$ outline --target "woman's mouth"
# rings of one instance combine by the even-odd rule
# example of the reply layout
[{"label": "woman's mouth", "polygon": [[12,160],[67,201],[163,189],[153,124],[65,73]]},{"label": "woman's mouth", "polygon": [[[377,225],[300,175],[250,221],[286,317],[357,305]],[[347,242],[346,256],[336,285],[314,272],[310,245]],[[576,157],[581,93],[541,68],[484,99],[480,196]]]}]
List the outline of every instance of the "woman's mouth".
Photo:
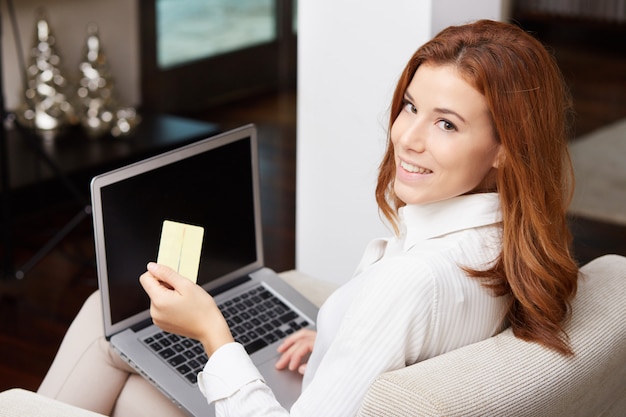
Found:
[{"label": "woman's mouth", "polygon": [[406,171],[412,173],[425,174],[429,174],[433,172],[429,169],[414,165],[404,161],[400,161],[400,166]]}]

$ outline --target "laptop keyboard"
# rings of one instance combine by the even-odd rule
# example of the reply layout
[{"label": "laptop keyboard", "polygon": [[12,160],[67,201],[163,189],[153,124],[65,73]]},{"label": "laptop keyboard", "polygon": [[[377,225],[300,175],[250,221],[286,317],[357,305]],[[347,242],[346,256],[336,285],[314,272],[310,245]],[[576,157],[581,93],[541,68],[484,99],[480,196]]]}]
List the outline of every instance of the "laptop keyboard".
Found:
[{"label": "laptop keyboard", "polygon": [[142,340],[147,345],[170,365],[186,378],[190,383],[195,384],[197,381],[197,375],[202,369],[208,358],[201,343],[196,340],[180,336],[163,331],[158,332]]},{"label": "laptop keyboard", "polygon": [[[252,354],[262,348],[308,325],[308,321],[285,304],[276,296],[260,284],[250,290],[218,305],[230,328],[235,341],[243,345],[248,354]],[[197,374],[201,371],[208,359],[200,342],[163,331],[157,331],[156,333],[143,339],[143,342],[188,380],[192,384],[197,383]]]}]

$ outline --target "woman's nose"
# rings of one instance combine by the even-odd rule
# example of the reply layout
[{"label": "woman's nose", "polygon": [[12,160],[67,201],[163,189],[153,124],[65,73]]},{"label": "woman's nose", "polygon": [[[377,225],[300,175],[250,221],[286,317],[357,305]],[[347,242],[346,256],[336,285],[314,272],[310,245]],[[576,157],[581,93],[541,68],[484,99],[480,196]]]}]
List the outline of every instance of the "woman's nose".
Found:
[{"label": "woman's nose", "polygon": [[418,152],[423,152],[425,149],[425,129],[420,121],[417,117],[412,119],[412,120],[405,124],[404,128],[400,135],[399,142],[402,146],[413,151]]}]

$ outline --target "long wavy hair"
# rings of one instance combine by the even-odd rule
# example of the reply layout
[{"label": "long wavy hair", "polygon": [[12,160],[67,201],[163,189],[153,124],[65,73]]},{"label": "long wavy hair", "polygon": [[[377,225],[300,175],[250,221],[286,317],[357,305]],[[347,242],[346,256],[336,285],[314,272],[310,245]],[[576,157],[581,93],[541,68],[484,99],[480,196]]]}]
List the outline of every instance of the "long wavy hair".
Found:
[{"label": "long wavy hair", "polygon": [[[467,270],[470,276],[483,280],[483,284],[494,291],[495,295],[512,295],[506,318],[516,336],[525,340],[533,341],[565,354],[572,354],[567,336],[562,327],[570,312],[570,300],[576,294],[578,267],[570,252],[571,236],[567,225],[566,210],[572,196],[574,183],[572,166],[567,147],[572,106],[571,98],[553,57],[539,41],[515,25],[481,19],[471,24],[449,27],[416,51],[402,73],[394,93],[390,111],[389,130],[401,110],[403,95],[420,64],[455,66],[464,79],[486,98],[496,136],[503,153],[496,173],[496,187],[500,197],[503,217],[502,252],[488,270]],[[397,211],[404,204],[393,192],[395,169],[393,145],[388,137],[386,152],[381,163],[376,191],[376,199],[382,213],[397,231]]]}]

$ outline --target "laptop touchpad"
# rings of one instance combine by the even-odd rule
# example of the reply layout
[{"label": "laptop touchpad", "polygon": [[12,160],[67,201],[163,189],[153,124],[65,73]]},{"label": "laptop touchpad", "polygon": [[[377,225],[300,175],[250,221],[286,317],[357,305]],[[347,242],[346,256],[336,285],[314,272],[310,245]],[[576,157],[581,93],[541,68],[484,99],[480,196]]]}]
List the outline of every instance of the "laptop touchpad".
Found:
[{"label": "laptop touchpad", "polygon": [[277,370],[275,367],[277,357],[264,362],[258,366],[258,369],[264,377],[267,384],[272,390],[278,401],[283,407],[289,410],[301,393],[302,381],[302,376],[296,372],[285,370]]}]

